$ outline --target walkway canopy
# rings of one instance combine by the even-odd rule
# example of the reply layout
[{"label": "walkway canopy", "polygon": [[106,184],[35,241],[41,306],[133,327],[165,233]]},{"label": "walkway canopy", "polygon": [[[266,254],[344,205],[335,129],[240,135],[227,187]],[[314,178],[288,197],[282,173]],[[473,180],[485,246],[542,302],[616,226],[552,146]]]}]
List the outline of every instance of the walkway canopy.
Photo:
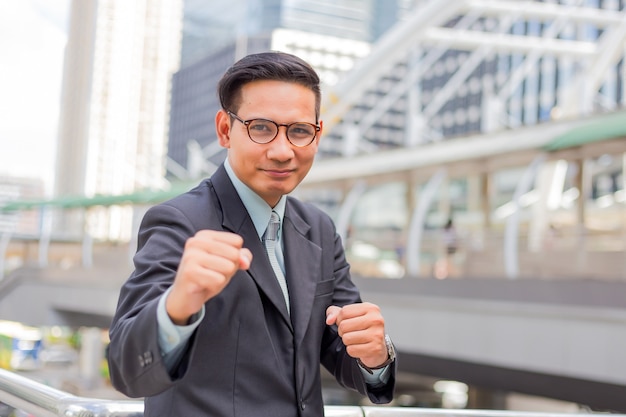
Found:
[{"label": "walkway canopy", "polygon": [[[626,153],[626,109],[617,112],[595,115],[584,119],[556,121],[517,129],[451,139],[436,143],[409,148],[404,148],[370,154],[361,155],[350,158],[324,159],[316,162],[303,184],[318,186],[338,181],[365,178],[399,173],[426,167],[433,167],[513,154],[517,152],[555,152],[594,143],[619,141]],[[68,196],[44,200],[17,200],[0,203],[0,212],[8,212],[35,209],[41,207],[74,208],[131,204],[155,204],[171,198],[194,187],[199,180],[194,182],[185,182],[173,183],[167,190],[143,190],[123,195]]]},{"label": "walkway canopy", "polygon": [[192,188],[198,181],[194,183],[178,183],[172,184],[167,190],[141,190],[133,193],[117,195],[97,195],[92,197],[80,196],[68,196],[50,199],[40,200],[17,200],[0,203],[0,211],[5,212],[28,210],[44,207],[62,208],[64,209],[81,208],[97,206],[105,206],[134,204],[155,204],[167,200]]},{"label": "walkway canopy", "polygon": [[623,111],[597,116],[580,126],[574,127],[567,132],[557,137],[546,145],[544,149],[548,151],[555,151],[568,148],[580,146],[595,142],[622,138],[626,140],[626,112]]}]

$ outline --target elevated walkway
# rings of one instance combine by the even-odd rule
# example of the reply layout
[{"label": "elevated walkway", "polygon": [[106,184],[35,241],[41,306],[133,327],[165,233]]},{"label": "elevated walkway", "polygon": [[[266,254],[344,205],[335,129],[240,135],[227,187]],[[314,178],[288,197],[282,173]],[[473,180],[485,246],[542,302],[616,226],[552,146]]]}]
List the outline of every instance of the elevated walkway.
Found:
[{"label": "elevated walkway", "polygon": [[357,280],[364,299],[380,305],[385,316],[387,328],[401,354],[400,368],[406,372],[462,381],[469,384],[494,389],[500,389],[565,400],[613,410],[626,410],[626,362],[622,359],[626,344],[626,283],[585,280],[574,281],[465,279],[438,280],[434,279],[382,279],[362,278]]},{"label": "elevated walkway", "polygon": [[[591,280],[570,280],[470,278],[447,279],[417,278],[390,279],[355,277],[365,300],[380,305],[385,316],[388,330],[398,348],[400,372],[407,374],[455,380],[488,389],[518,392],[568,401],[602,409],[626,411],[626,363],[623,359],[626,343],[626,282]],[[31,267],[19,269],[0,282],[0,317],[33,325],[56,325],[108,327],[116,306],[119,288],[131,270],[130,263],[109,261],[127,255],[127,247],[117,247],[111,253],[94,259],[107,261],[92,268],[76,267],[65,270],[58,267],[43,269]]]},{"label": "elevated walkway", "polygon": [[0,317],[6,320],[17,321],[35,325],[65,325],[74,327],[89,326],[108,328],[117,304],[119,289],[132,270],[128,245],[98,246],[94,247],[93,266],[87,268],[81,264],[80,250],[68,250],[67,245],[62,243],[63,255],[54,256],[58,249],[52,249],[51,261],[49,266],[43,268],[38,266],[33,262],[27,262],[27,266],[17,269],[0,281]]}]

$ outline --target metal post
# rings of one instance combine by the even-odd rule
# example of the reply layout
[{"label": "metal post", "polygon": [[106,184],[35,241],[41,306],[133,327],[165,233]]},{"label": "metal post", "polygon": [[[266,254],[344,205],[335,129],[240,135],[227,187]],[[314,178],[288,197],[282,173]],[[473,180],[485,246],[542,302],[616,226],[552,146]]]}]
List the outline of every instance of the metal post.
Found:
[{"label": "metal post", "polygon": [[348,193],[340,207],[336,224],[337,232],[345,244],[348,235],[348,231],[350,220],[359,198],[360,198],[367,188],[367,184],[363,179],[355,183]]},{"label": "metal post", "polygon": [[407,268],[407,275],[414,277],[419,275],[421,264],[421,244],[426,216],[428,209],[432,203],[438,189],[443,181],[447,176],[447,170],[441,167],[429,180],[420,196],[418,203],[412,215],[409,227],[409,233],[406,252]]},{"label": "metal post", "polygon": [[87,210],[87,208],[83,208],[83,222],[82,245],[82,266],[88,268],[93,267],[93,239],[90,232],[89,221],[89,216]]},{"label": "metal post", "polygon": [[0,236],[0,282],[4,277],[6,266],[5,262],[7,255],[8,247],[10,242],[12,233],[10,232],[3,232]]},{"label": "metal post", "polygon": [[514,208],[513,213],[507,218],[505,226],[504,247],[504,257],[505,269],[507,278],[512,279],[518,278],[519,274],[518,244],[519,228],[520,197],[529,191],[537,172],[547,157],[545,154],[541,154],[534,158],[534,159],[524,172],[516,187],[512,201]]},{"label": "metal post", "polygon": [[52,217],[51,213],[50,208],[46,206],[42,206],[41,211],[41,223],[39,245],[38,259],[38,263],[39,267],[44,268],[48,266],[48,257],[51,238],[52,228]]}]

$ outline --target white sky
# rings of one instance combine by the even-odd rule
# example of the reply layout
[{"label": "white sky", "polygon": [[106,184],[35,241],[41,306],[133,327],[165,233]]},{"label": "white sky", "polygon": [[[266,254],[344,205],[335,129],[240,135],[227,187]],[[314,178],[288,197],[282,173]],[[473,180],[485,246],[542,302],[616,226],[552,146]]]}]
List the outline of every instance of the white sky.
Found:
[{"label": "white sky", "polygon": [[63,51],[66,41],[66,28],[69,0],[0,0],[0,175],[9,175],[23,177],[44,179],[49,193],[53,178],[63,60]]}]

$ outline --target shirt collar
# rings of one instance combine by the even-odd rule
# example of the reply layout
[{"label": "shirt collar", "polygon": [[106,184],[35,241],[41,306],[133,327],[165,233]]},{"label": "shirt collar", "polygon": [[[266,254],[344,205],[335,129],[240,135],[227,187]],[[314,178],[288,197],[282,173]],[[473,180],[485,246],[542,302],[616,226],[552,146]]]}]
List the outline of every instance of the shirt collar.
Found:
[{"label": "shirt collar", "polygon": [[281,226],[284,216],[286,201],[286,195],[282,196],[277,204],[274,208],[270,207],[264,200],[237,177],[229,163],[228,158],[225,159],[224,164],[227,173],[254,224],[255,228],[260,239],[261,239],[267,227],[272,210],[276,211],[280,218]]}]

